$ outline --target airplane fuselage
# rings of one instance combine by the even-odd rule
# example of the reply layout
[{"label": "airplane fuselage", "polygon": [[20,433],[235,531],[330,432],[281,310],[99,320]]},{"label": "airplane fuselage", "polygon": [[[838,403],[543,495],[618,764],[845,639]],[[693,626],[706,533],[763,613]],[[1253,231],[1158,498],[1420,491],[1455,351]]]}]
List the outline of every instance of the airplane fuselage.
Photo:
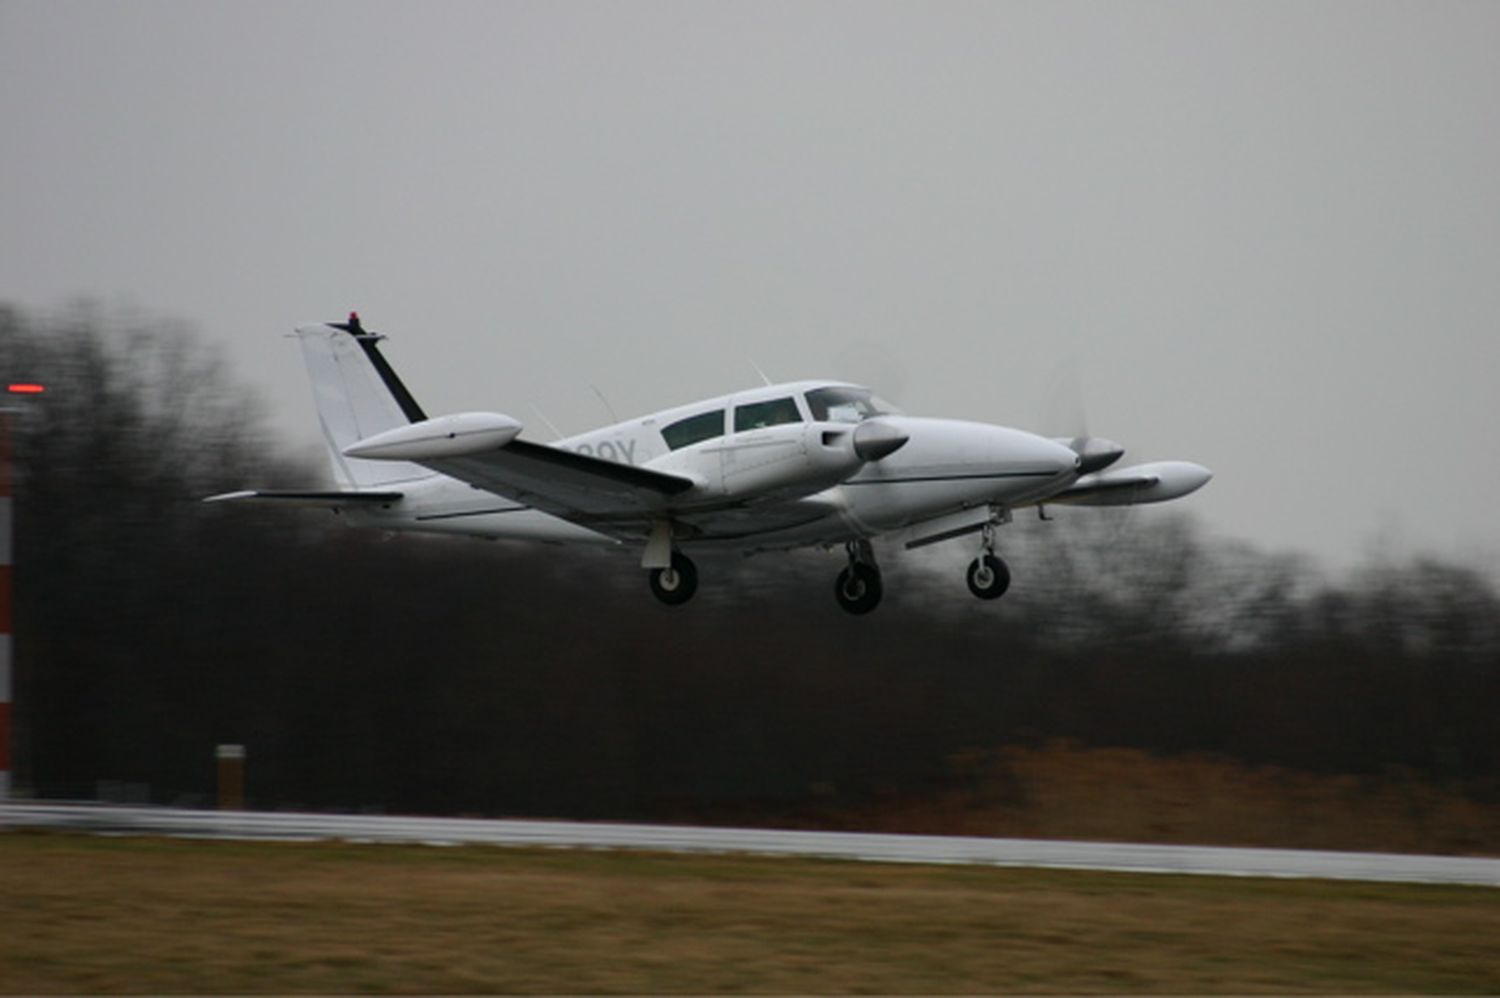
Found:
[{"label": "airplane fuselage", "polygon": [[[1021,430],[977,422],[899,415],[884,407],[878,419],[908,437],[904,445],[878,462],[864,463],[851,455],[847,440],[857,425],[849,412],[844,419],[817,419],[806,396],[821,389],[859,389],[839,382],[805,381],[755,389],[668,410],[557,441],[550,446],[614,462],[683,475],[696,482],[674,514],[688,545],[780,548],[864,539],[967,508],[1017,505],[1057,491],[1078,478],[1078,455],[1061,444]],[[619,544],[616,538],[440,476],[403,484],[404,499],[388,508],[352,511],[353,522],[367,525],[565,543]],[[673,449],[662,431],[694,419],[710,421],[721,413],[722,429],[712,427],[704,439]],[[765,411],[779,404],[787,422],[736,426],[736,414],[753,406]]]}]

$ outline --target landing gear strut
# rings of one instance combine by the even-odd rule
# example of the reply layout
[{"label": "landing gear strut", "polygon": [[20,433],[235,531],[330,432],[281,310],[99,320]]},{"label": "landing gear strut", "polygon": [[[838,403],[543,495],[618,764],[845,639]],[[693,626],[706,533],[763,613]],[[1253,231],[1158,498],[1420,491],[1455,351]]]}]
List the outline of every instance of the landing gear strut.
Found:
[{"label": "landing gear strut", "polygon": [[1001,597],[1010,585],[1010,574],[1005,562],[994,553],[994,522],[983,527],[981,553],[969,566],[967,572],[967,583],[971,593],[979,599],[991,600]]},{"label": "landing gear strut", "polygon": [[688,557],[674,550],[671,555],[671,563],[669,567],[649,570],[649,584],[652,592],[660,602],[670,605],[681,605],[691,599],[697,588],[697,574],[695,565]]},{"label": "landing gear strut", "polygon": [[880,603],[883,591],[880,572],[875,562],[873,550],[868,540],[859,540],[846,543],[849,565],[838,575],[835,586],[835,596],[841,608],[852,614],[859,615],[869,613]]}]

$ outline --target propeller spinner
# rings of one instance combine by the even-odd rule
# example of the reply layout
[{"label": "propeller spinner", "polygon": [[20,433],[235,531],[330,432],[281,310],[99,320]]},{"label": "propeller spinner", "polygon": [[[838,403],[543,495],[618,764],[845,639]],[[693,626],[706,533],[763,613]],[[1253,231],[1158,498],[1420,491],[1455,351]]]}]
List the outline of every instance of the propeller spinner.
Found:
[{"label": "propeller spinner", "polygon": [[892,425],[875,420],[865,420],[855,428],[853,436],[853,450],[860,459],[867,462],[877,461],[897,451],[909,441],[909,435]]}]

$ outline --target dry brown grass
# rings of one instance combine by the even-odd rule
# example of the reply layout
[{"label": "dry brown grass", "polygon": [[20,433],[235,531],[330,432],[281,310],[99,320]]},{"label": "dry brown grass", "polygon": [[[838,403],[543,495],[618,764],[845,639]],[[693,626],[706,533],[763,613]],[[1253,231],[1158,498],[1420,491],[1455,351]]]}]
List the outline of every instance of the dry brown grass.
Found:
[{"label": "dry brown grass", "polygon": [[1500,986],[1500,893],[1495,890],[917,867],[730,857],[692,857],[509,850],[131,840],[12,833],[0,836],[0,990],[7,993],[690,992],[940,993],[973,992],[1495,992]]},{"label": "dry brown grass", "polygon": [[1320,775],[1267,767],[1250,767],[1228,760],[1199,755],[1164,757],[1133,749],[1094,749],[1063,742],[1039,748],[1015,748],[969,754],[953,760],[954,787],[926,798],[888,801],[848,821],[829,821],[888,831],[1371,851],[1500,855],[1500,804],[1482,803],[1398,771],[1375,777]]}]

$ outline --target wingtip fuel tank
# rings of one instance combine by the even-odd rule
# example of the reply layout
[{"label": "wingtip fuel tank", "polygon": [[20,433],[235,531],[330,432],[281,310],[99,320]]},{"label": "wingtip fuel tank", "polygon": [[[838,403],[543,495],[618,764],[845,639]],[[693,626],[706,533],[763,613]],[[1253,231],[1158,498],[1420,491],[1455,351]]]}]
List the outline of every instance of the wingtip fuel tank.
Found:
[{"label": "wingtip fuel tank", "polygon": [[519,421],[502,413],[467,412],[428,419],[391,429],[357,441],[343,448],[342,453],[347,456],[367,459],[416,461],[464,456],[494,450],[511,442],[523,428]]}]

